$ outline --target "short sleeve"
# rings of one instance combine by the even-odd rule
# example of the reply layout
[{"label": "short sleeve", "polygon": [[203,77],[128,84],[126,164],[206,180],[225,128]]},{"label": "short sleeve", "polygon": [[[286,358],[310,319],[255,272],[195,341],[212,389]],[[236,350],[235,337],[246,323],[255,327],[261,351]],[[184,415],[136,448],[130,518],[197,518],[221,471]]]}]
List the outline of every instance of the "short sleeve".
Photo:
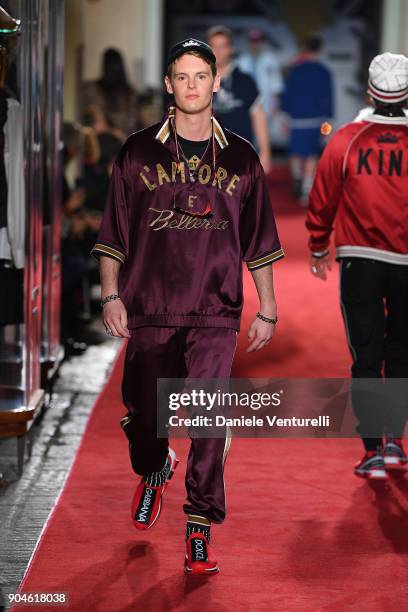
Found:
[{"label": "short sleeve", "polygon": [[255,172],[253,186],[241,212],[240,217],[240,237],[242,256],[247,265],[248,269],[252,271],[272,263],[284,257],[277,231],[275,220],[269,196],[267,181],[266,177],[261,165],[258,160]]},{"label": "short sleeve", "polygon": [[122,263],[124,263],[128,255],[128,220],[126,196],[126,185],[118,161],[114,162],[105,208],[101,225],[96,242],[90,254],[97,259],[102,255],[110,257]]}]

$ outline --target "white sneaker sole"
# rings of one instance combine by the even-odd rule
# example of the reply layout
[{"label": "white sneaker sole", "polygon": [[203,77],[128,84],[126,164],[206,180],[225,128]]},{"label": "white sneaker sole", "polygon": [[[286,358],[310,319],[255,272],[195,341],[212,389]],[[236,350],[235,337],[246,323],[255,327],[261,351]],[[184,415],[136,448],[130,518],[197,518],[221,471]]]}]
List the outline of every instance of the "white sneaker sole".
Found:
[{"label": "white sneaker sole", "polygon": [[220,571],[218,565],[212,568],[206,568],[205,570],[197,571],[194,569],[188,566],[188,558],[186,554],[184,569],[185,573],[191,575],[205,575],[218,573]]},{"label": "white sneaker sole", "polygon": [[384,462],[386,466],[386,468],[397,469],[404,469],[406,465],[406,461],[398,457],[394,457],[390,456],[388,457],[384,456]]},{"label": "white sneaker sole", "polygon": [[388,477],[386,472],[385,470],[377,469],[373,469],[375,470],[371,470],[368,474],[368,478],[375,479],[385,479]]},{"label": "white sneaker sole", "polygon": [[385,470],[379,469],[373,469],[368,472],[366,471],[361,471],[355,470],[355,474],[360,477],[371,479],[384,480],[388,478],[388,476]]}]

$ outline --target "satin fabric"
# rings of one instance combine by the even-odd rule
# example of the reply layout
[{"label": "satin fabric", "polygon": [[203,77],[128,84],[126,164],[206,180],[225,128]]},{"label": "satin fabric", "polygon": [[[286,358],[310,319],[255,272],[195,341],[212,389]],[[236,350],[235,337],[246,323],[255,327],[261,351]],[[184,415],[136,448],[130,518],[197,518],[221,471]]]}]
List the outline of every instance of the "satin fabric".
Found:
[{"label": "satin fabric", "polygon": [[[149,325],[160,325],[239,328],[243,302],[242,287],[242,259],[248,262],[266,257],[266,265],[283,256],[268,193],[267,182],[256,152],[248,142],[217,125],[217,139],[208,148],[197,169],[198,181],[191,187],[188,176],[188,168],[178,166],[175,144],[170,123],[165,121],[162,126],[157,125],[132,135],[127,141],[114,165],[107,203],[97,242],[92,252],[94,256],[109,255],[123,262],[119,276],[119,293],[128,313],[128,328]],[[174,211],[174,190],[186,210],[197,202],[187,196],[197,194],[213,203],[214,215],[209,220]],[[214,169],[213,149],[215,154],[215,173]]]},{"label": "satin fabric", "polygon": [[[313,188],[310,195],[310,203],[306,223],[310,233],[309,248],[315,252],[324,251],[329,245],[331,233],[335,228],[335,243],[339,257],[347,251],[347,256],[364,257],[408,265],[408,118],[382,117],[368,113],[365,120],[352,122],[340,129],[329,142],[319,163]],[[371,253],[360,248],[369,248]]]},{"label": "satin fabric", "polygon": [[[171,327],[144,327],[133,331],[127,345],[122,386],[122,398],[132,422],[129,447],[132,466],[137,474],[145,475],[162,469],[168,453],[168,439],[157,437],[157,417],[156,392],[157,378],[210,378],[229,379],[233,358],[236,349],[237,333],[232,329]],[[214,522],[220,523],[225,519],[226,508],[223,472],[229,440],[220,438],[192,438],[186,473],[187,502],[183,507],[185,513],[203,516]]]}]

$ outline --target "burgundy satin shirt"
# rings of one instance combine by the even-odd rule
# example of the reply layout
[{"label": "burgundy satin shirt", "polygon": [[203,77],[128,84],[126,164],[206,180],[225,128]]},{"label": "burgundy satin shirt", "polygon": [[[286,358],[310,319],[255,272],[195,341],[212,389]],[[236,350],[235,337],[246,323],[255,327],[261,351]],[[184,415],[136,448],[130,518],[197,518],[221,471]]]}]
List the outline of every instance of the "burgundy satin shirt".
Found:
[{"label": "burgundy satin shirt", "polygon": [[[138,132],[128,138],[115,162],[102,223],[92,255],[98,258],[102,255],[112,257],[121,263],[118,282],[118,291],[128,313],[128,328],[150,325],[201,327],[224,327],[239,330],[243,303],[242,286],[242,259],[251,271],[267,265],[283,257],[268,193],[267,181],[258,157],[251,144],[235,134],[225,129],[213,118],[214,147],[209,146],[196,168],[195,183],[190,182],[187,162],[178,162],[173,129],[173,107],[162,123]],[[209,203],[214,212],[211,218],[195,217],[174,209],[174,193],[177,206],[189,211]]]}]

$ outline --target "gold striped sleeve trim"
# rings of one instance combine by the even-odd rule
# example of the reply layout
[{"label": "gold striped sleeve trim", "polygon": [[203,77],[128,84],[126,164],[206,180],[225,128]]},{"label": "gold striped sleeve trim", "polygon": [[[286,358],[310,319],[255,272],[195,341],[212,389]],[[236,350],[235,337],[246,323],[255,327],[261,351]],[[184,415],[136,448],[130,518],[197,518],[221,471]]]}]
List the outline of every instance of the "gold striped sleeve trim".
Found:
[{"label": "gold striped sleeve trim", "polygon": [[92,255],[97,259],[99,259],[99,256],[105,254],[110,256],[116,259],[122,263],[126,262],[125,261],[125,255],[119,251],[107,245],[100,243],[96,243],[91,252],[91,256]]},{"label": "gold striped sleeve trim", "polygon": [[254,260],[248,261],[247,266],[249,270],[253,270],[266,265],[275,261],[280,258],[284,257],[284,253],[282,249]]}]

